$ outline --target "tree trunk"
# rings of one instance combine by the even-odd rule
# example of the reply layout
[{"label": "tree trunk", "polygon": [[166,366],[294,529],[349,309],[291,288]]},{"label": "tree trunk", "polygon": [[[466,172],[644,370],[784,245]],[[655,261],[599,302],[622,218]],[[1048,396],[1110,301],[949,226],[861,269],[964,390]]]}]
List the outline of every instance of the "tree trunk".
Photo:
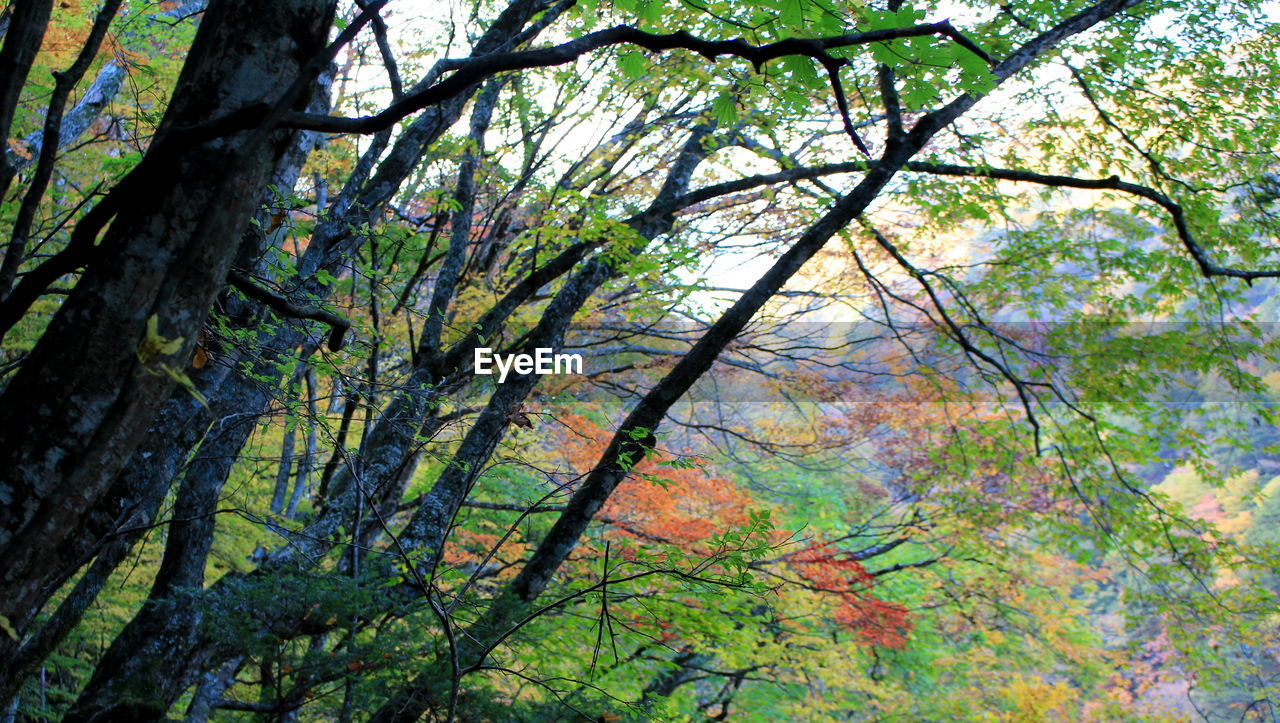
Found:
[{"label": "tree trunk", "polygon": [[7,144],[13,119],[21,92],[46,30],[52,6],[52,0],[31,0],[27,2],[16,3],[13,8],[6,8],[4,42],[0,50],[0,140],[6,141],[6,146],[0,154],[0,200],[5,196],[15,170],[8,162]]},{"label": "tree trunk", "polygon": [[[237,398],[247,380],[233,370],[241,359],[241,348],[214,348],[215,361],[188,373],[196,389],[210,401],[205,405],[184,388],[175,389],[128,462],[99,502],[84,517],[60,550],[64,564],[49,573],[40,597],[27,608],[32,618],[59,587],[96,554],[93,570],[105,580],[147,527],[153,524],[162,501],[196,446],[205,440],[214,420],[234,415],[241,419],[245,410],[227,406],[223,400]],[[12,652],[18,646],[6,636],[0,638],[0,662],[0,679],[9,679],[8,686],[0,685],[0,693],[21,683],[34,661],[37,666],[79,617],[98,591],[84,591],[89,598],[77,606],[60,605],[56,618],[67,630],[39,630],[37,640],[23,644],[20,655]],[[265,234],[279,199],[270,190],[262,196],[262,207],[242,238],[235,265],[266,274],[259,261],[268,248],[280,248],[286,234],[280,230]],[[270,180],[275,188],[292,188],[319,134],[298,131],[288,152],[280,160]],[[218,305],[233,327],[246,328],[259,320],[263,311],[258,304],[225,294]],[[325,75],[310,108],[316,113],[328,110],[330,73]],[[26,625],[30,619],[13,620],[16,626]],[[84,582],[77,584],[77,595]]]},{"label": "tree trunk", "polygon": [[308,367],[304,376],[307,393],[307,436],[304,450],[298,461],[293,490],[290,496],[285,514],[286,519],[295,519],[302,498],[310,491],[311,473],[317,446],[317,407],[316,403],[317,385],[313,369]]},{"label": "tree trunk", "polygon": [[[84,517],[101,499],[174,387],[173,377],[184,374],[199,330],[240,243],[240,234],[291,134],[248,131],[200,143],[181,132],[232,110],[281,100],[281,89],[295,90],[300,70],[323,49],[335,4],[329,0],[290,0],[264,12],[247,0],[213,2],[196,38],[156,139],[140,167],[102,202],[117,215],[98,247],[92,249],[85,273],[0,399],[0,466],[7,473],[0,485],[0,557],[8,563],[0,578],[0,615],[28,622],[47,594],[48,581],[67,565],[64,542],[74,536]],[[98,230],[83,225],[78,230],[92,239]]]},{"label": "tree trunk", "polygon": [[[296,426],[286,416],[282,440],[279,464],[270,509],[277,514],[282,514],[285,508],[288,491],[288,486],[294,459],[294,449],[297,432]],[[290,400],[296,398],[296,380],[289,385]]]}]

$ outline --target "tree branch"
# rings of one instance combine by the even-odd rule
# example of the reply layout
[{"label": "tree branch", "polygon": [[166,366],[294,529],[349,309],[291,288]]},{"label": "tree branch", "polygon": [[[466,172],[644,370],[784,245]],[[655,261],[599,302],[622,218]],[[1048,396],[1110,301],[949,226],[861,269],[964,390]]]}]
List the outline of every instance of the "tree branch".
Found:
[{"label": "tree branch", "polygon": [[982,177],[1066,188],[1114,190],[1147,199],[1162,207],[1172,219],[1179,239],[1206,278],[1219,276],[1243,279],[1248,283],[1261,278],[1280,278],[1280,270],[1264,270],[1254,271],[1237,269],[1219,265],[1210,259],[1206,250],[1194,237],[1186,221],[1182,207],[1163,193],[1152,188],[1133,183],[1122,181],[1116,176],[1103,179],[1083,179],[1067,176],[1006,169],[987,169],[946,164],[920,163],[907,163],[907,170],[938,175],[964,177]]},{"label": "tree branch", "polygon": [[[329,132],[371,133],[390,127],[406,116],[452,97],[490,76],[506,71],[562,65],[600,48],[623,44],[635,45],[652,52],[682,49],[697,53],[714,62],[720,55],[746,59],[758,70],[771,60],[796,55],[811,57],[830,69],[829,64],[844,62],[828,54],[830,50],[904,38],[938,35],[950,39],[990,63],[994,62],[989,55],[947,21],[892,28],[820,38],[793,38],[762,45],[754,45],[741,38],[729,40],[705,40],[683,31],[667,34],[656,34],[623,25],[599,31],[553,47],[526,51],[493,54],[456,61],[442,61],[446,69],[454,72],[448,78],[395,102],[379,114],[357,118],[343,118],[293,112],[283,120],[285,126]],[[237,121],[230,116],[211,125],[220,126]]]},{"label": "tree branch", "polygon": [[258,285],[242,273],[232,270],[227,277],[228,283],[251,299],[262,303],[282,316],[293,318],[315,320],[326,324],[332,328],[328,340],[328,346],[331,351],[340,351],[343,346],[345,333],[350,329],[351,322],[340,315],[318,307],[302,307]]}]

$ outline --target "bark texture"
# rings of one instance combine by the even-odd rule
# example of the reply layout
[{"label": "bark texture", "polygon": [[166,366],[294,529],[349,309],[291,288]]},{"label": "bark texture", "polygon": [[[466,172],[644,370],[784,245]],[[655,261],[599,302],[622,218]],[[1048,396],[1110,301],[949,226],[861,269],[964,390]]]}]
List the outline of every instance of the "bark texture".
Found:
[{"label": "bark texture", "polygon": [[[0,467],[7,471],[0,483],[0,556],[9,563],[0,576],[0,613],[13,620],[29,620],[47,592],[50,582],[68,564],[64,544],[103,497],[175,385],[173,375],[185,373],[197,335],[240,244],[240,235],[278,158],[285,152],[290,134],[255,130],[197,143],[184,131],[232,109],[279,101],[285,89],[295,88],[301,69],[322,51],[335,3],[318,0],[295,0],[277,5],[269,14],[247,0],[211,2],[155,141],[140,166],[103,201],[107,209],[86,223],[100,222],[113,211],[115,219],[91,254],[83,276],[0,399]],[[77,229],[92,240],[100,228]]]}]

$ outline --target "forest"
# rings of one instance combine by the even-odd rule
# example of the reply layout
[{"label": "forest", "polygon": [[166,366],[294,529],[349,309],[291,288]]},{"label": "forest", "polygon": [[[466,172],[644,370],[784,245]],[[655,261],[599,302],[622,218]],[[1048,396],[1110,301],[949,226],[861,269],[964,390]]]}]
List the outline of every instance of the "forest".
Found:
[{"label": "forest", "polygon": [[0,574],[0,721],[1275,721],[1280,719],[1280,30],[1280,2],[1233,0],[0,0]]}]

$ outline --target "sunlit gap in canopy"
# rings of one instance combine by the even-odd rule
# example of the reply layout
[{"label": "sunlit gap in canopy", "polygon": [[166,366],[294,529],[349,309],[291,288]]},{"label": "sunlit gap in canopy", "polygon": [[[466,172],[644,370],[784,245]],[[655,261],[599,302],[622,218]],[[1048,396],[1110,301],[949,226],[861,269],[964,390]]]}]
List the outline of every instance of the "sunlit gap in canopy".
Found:
[{"label": "sunlit gap in canopy", "polygon": [[[393,47],[415,49],[396,58],[406,83],[413,83],[439,58],[465,56],[473,39],[464,36],[474,8],[465,3],[446,0],[396,0],[384,11]],[[701,316],[713,315],[731,304],[742,290],[747,289],[774,263],[781,244],[770,253],[761,253],[767,238],[727,238],[713,253],[702,255],[701,265],[676,272],[676,281],[691,288],[685,303],[688,312]],[[372,41],[364,45],[363,62],[354,64],[342,112],[357,115],[375,112],[392,100],[388,79]],[[574,131],[559,140],[559,166],[567,166],[609,133],[617,131],[623,119],[614,114],[596,114],[577,120]],[[742,149],[726,149],[717,153],[695,176],[694,186],[776,170]],[[949,19],[961,27],[980,25],[1001,11],[996,6],[947,1],[931,5],[925,21]],[[987,241],[981,228],[974,227],[969,235],[944,240],[955,258],[970,260]],[[974,110],[975,117],[1008,105],[1015,94],[1027,87],[1025,83],[1006,83]],[[1047,63],[1037,71],[1034,83],[1066,87],[1070,82],[1069,73],[1061,63]],[[1148,20],[1149,33],[1158,38],[1176,34],[1174,23],[1178,9],[1168,9]],[[1267,22],[1280,22],[1280,2],[1265,2],[1256,7]],[[537,102],[551,105],[557,88],[547,82],[532,96]],[[830,132],[840,127],[832,107],[824,118],[813,121]],[[688,232],[715,235],[707,220],[689,221]],[[1092,203],[1092,192],[1076,192],[1063,199],[1067,203]],[[805,290],[814,279],[804,271],[789,285],[795,290]],[[544,32],[540,43],[560,42],[568,39],[553,27]],[[847,192],[858,178],[847,176],[830,180],[835,187]],[[867,140],[877,147],[882,128],[867,127]],[[848,147],[825,160],[847,160],[855,156]],[[796,221],[797,225],[810,223],[821,214],[815,209]],[[468,117],[465,113],[453,131],[465,135]],[[579,60],[574,67],[588,73],[591,56]],[[892,218],[898,211],[881,208],[871,210]],[[659,239],[653,247],[658,254],[667,240]],[[357,139],[361,150],[367,147],[368,138]],[[899,187],[905,182],[900,176],[893,184]],[[828,321],[833,309],[820,315]],[[844,309],[849,315],[858,316],[857,310]],[[981,122],[967,118],[960,124]],[[494,145],[507,141],[495,138]]]}]

